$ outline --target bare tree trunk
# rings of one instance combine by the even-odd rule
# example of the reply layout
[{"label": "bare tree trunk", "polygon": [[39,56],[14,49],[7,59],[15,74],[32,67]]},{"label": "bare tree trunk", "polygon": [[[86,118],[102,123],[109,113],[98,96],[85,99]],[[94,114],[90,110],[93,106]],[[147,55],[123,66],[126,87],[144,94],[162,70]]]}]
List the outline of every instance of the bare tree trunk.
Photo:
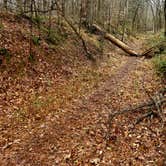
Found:
[{"label": "bare tree trunk", "polygon": [[134,31],[134,28],[137,15],[138,15],[138,11],[140,7],[141,3],[139,3],[134,13],[134,16],[132,20],[132,31]]},{"label": "bare tree trunk", "polygon": [[3,0],[3,5],[6,10],[8,9],[7,0]]},{"label": "bare tree trunk", "polygon": [[164,7],[164,11],[165,23],[165,32],[164,33],[166,38],[166,0],[165,0]]},{"label": "bare tree trunk", "polygon": [[65,15],[65,0],[62,0],[61,4],[62,8],[62,13],[64,17]]},{"label": "bare tree trunk", "polygon": [[23,12],[23,4],[21,0],[17,0],[17,7],[18,13],[22,14]]},{"label": "bare tree trunk", "polygon": [[156,33],[156,20],[153,7],[151,3],[151,9],[153,17],[153,32]]},{"label": "bare tree trunk", "polygon": [[48,32],[48,36],[47,37],[49,38],[51,34],[52,24],[52,14],[53,2],[51,2],[51,5],[49,11],[49,19]]},{"label": "bare tree trunk", "polygon": [[29,46],[29,56],[31,57],[33,55],[32,44],[33,30],[33,22],[31,21],[33,17],[33,0],[31,0],[30,7],[30,18],[31,16],[30,25],[30,38],[29,43],[30,41]]}]

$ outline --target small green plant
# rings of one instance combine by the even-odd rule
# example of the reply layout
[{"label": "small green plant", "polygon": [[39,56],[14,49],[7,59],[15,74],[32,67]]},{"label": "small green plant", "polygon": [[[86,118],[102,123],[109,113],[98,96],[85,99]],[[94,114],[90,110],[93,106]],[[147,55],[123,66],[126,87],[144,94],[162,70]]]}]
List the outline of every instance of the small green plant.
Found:
[{"label": "small green plant", "polygon": [[30,54],[28,59],[29,59],[30,62],[35,62],[35,56],[32,52],[32,54]]},{"label": "small green plant", "polygon": [[7,62],[9,62],[11,57],[11,55],[8,49],[4,48],[0,48],[0,56],[2,56],[6,58]]},{"label": "small green plant", "polygon": [[161,76],[165,77],[166,75],[166,55],[160,55],[162,56],[155,57],[153,61],[155,69],[156,69],[157,73]]},{"label": "small green plant", "polygon": [[42,17],[38,15],[39,16],[33,17],[32,21],[38,24],[41,24],[43,21],[43,17]]},{"label": "small green plant", "polygon": [[47,40],[48,43],[52,44],[56,44],[57,46],[58,41],[57,40],[53,35],[49,35],[46,40]]},{"label": "small green plant", "polygon": [[8,50],[5,48],[0,48],[0,55],[5,56],[8,54]]},{"label": "small green plant", "polygon": [[57,31],[49,30],[48,32],[49,34],[46,39],[48,43],[55,45],[59,45],[60,44],[63,42],[65,42],[63,41],[67,38],[67,34],[62,34],[61,32]]},{"label": "small green plant", "polygon": [[38,36],[32,36],[32,41],[34,45],[39,46],[40,44],[40,37]]},{"label": "small green plant", "polygon": [[4,27],[2,23],[0,23],[0,29],[1,31]]}]

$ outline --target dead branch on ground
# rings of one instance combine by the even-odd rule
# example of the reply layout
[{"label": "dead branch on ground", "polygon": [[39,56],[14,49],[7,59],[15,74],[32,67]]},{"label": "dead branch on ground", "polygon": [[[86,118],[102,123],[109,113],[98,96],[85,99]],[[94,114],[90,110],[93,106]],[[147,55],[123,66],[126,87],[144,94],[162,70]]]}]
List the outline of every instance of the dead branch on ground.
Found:
[{"label": "dead branch on ground", "polygon": [[114,113],[109,115],[109,125],[111,126],[113,119],[117,116],[122,114],[138,112],[143,110],[147,110],[149,112],[147,112],[141,117],[137,120],[136,124],[140,122],[145,118],[151,115],[156,115],[161,118],[163,125],[166,121],[164,114],[163,108],[166,103],[166,88],[164,88],[158,92],[154,96],[150,97],[149,101],[139,104],[131,108],[131,107]]}]

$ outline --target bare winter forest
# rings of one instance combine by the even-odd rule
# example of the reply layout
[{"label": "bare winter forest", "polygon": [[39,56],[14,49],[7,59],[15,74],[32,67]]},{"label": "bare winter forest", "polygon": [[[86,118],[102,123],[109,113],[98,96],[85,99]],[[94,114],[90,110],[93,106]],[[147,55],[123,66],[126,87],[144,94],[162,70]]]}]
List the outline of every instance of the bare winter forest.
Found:
[{"label": "bare winter forest", "polygon": [[166,166],[166,0],[0,0],[0,166]]}]

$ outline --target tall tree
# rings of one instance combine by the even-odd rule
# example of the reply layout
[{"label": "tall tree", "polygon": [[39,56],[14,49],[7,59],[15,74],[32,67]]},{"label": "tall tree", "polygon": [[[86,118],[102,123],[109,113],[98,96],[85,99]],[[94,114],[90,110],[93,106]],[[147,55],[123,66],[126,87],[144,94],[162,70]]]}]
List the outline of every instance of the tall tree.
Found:
[{"label": "tall tree", "polygon": [[164,5],[164,11],[165,23],[165,38],[166,36],[166,0],[165,0]]}]

